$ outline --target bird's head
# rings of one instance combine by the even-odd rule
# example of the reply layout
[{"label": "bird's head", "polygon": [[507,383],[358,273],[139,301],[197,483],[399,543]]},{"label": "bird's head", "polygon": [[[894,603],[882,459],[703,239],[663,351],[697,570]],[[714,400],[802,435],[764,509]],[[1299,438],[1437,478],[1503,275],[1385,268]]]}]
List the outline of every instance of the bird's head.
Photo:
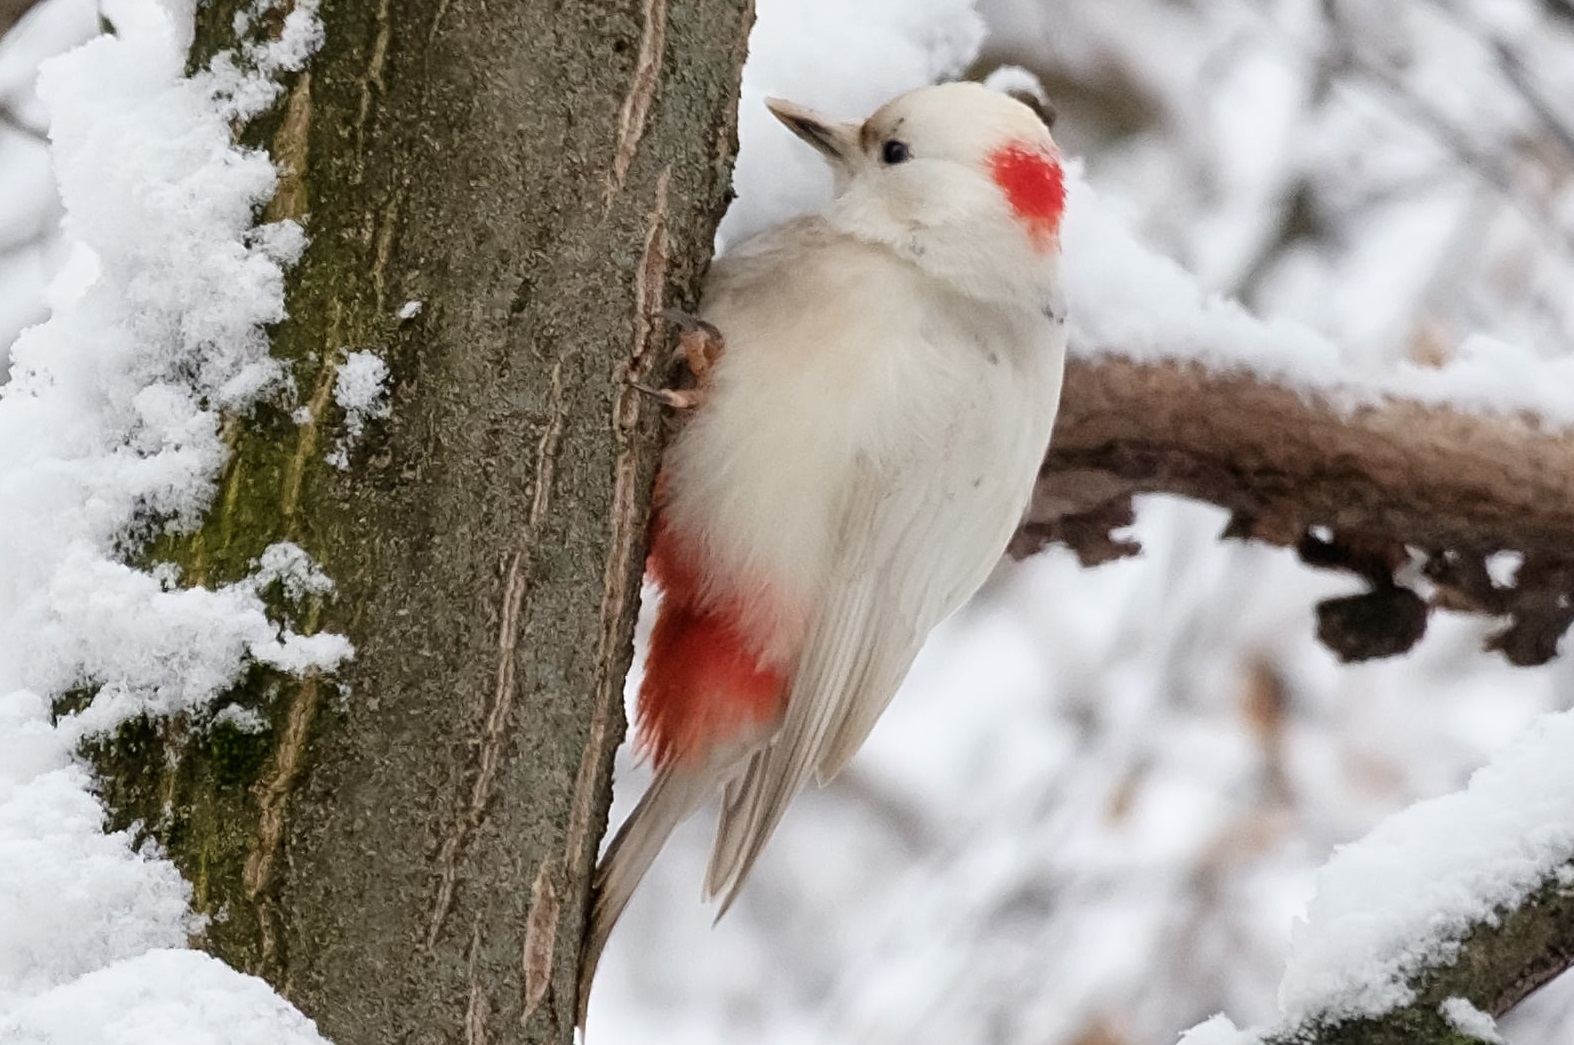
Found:
[{"label": "bird's head", "polygon": [[967,295],[987,299],[1039,299],[1054,290],[1065,189],[1059,152],[1042,117],[1022,102],[973,82],[926,87],[896,97],[862,122],[836,120],[792,103],[771,98],[766,105],[792,132],[818,150],[833,169],[836,197],[830,220],[849,235],[886,246]]}]

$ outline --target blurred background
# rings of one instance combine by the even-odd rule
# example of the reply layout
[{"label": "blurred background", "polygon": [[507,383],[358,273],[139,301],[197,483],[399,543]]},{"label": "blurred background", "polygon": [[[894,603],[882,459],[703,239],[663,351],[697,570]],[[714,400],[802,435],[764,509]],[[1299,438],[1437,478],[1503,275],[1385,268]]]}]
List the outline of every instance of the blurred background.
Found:
[{"label": "blurred background", "polygon": [[[1343,667],[1313,640],[1313,603],[1360,583],[1306,569],[1285,551],[1218,540],[1226,518],[1208,507],[1155,497],[1139,503],[1140,557],[1085,571],[1061,548],[1000,569],[978,599],[938,632],[850,772],[794,806],[733,911],[715,928],[698,895],[713,820],[706,814],[682,828],[613,937],[590,1014],[597,1042],[1119,1045],[1164,1042],[1219,1009],[1243,1024],[1270,1019],[1291,928],[1329,851],[1415,800],[1455,789],[1537,713],[1574,704],[1574,669],[1566,659],[1521,670],[1479,650],[1492,622],[1439,614],[1415,651],[1390,661]],[[1258,313],[1297,320],[1367,359],[1443,363],[1475,335],[1541,357],[1567,352],[1574,336],[1574,4],[1564,0],[1082,0],[761,0],[743,104],[738,204],[722,229],[723,244],[817,201],[826,189],[812,158],[766,118],[758,100],[773,93],[854,116],[917,83],[1020,65],[1041,80],[1060,115],[1055,134],[1107,205],[1121,209],[1151,246]],[[59,215],[32,78],[38,62],[99,29],[92,0],[46,0],[0,43],[0,347],[45,314]],[[1561,980],[1520,1008],[1503,1028],[1515,1045],[1574,1041],[1574,985]],[[641,768],[623,763],[615,821],[644,787]]]}]

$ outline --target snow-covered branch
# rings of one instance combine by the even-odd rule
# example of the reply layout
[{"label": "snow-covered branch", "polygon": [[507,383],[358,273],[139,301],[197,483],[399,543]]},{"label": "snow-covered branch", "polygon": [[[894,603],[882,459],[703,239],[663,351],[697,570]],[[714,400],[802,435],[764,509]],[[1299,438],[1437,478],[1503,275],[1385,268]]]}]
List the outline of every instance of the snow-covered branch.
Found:
[{"label": "snow-covered branch", "polygon": [[1073,352],[1053,442],[1028,519],[1012,550],[1026,555],[1051,540],[1065,540],[1087,564],[1133,553],[1136,546],[1110,534],[1131,521],[1134,493],[1170,493],[1214,503],[1234,514],[1226,534],[1294,547],[1313,565],[1344,569],[1368,580],[1370,591],[1319,604],[1318,638],[1348,661],[1403,653],[1422,637],[1430,607],[1480,612],[1507,620],[1488,644],[1521,666],[1548,661],[1573,617],[1574,565],[1566,550],[1574,531],[1574,400],[1569,397],[1574,364],[1484,338],[1468,339],[1430,364],[1364,358],[1299,321],[1254,316],[1136,238],[1116,210],[1074,177],[1064,237]]},{"label": "snow-covered branch", "polygon": [[[1264,1045],[1463,1045],[1504,1040],[1491,1032],[1492,1019],[1503,1016],[1530,994],[1574,964],[1574,894],[1567,883],[1574,878],[1574,864],[1565,864],[1550,873],[1540,888],[1514,909],[1482,918],[1437,965],[1421,968],[1411,980],[1415,993],[1413,1001],[1384,1013],[1343,1018],[1322,1014],[1262,1038]],[[1466,1013],[1474,1013],[1479,1023],[1473,1027]],[[1207,1045],[1205,1039],[1185,1045]]]},{"label": "snow-covered branch", "polygon": [[1221,1016],[1191,1032],[1184,1045],[1459,1045],[1472,1041],[1500,1041],[1491,1022],[1574,963],[1574,763],[1567,756],[1574,739],[1574,711],[1545,717],[1473,777],[1464,791],[1414,805],[1381,824],[1365,838],[1338,851],[1318,875],[1317,894],[1292,935],[1292,951],[1279,992],[1280,1024],[1264,1029],[1238,1032]]}]

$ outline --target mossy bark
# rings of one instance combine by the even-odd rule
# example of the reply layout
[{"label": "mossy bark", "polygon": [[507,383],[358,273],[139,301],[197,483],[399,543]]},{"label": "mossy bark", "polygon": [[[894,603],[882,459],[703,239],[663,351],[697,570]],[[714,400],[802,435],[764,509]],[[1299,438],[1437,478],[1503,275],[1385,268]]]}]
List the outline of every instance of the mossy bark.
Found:
[{"label": "mossy bark", "polygon": [[[196,906],[212,918],[199,944],[274,983],[337,1042],[569,1042],[587,882],[606,814],[611,756],[622,734],[620,691],[630,654],[659,416],[627,381],[658,379],[667,344],[651,313],[692,304],[729,187],[739,75],[752,14],[748,0],[323,0],[327,43],[270,114],[247,131],[285,170],[267,217],[302,220],[312,243],[288,282],[289,320],[274,331],[274,352],[289,363],[309,421],[274,403],[228,425],[233,455],[202,530],[158,545],[153,556],[181,564],[188,584],[236,580],[270,543],[291,539],[312,554],[338,585],[334,595],[277,610],[298,631],[339,630],[356,643],[356,659],[334,679],[255,673],[231,698],[264,716],[266,732],[141,722],[93,750],[114,820],[143,822],[193,882]],[[324,461],[345,435],[333,392],[338,365],[353,350],[375,350],[392,368],[392,417],[369,426],[341,472]],[[197,56],[231,44],[232,8],[217,3],[200,17]]]}]

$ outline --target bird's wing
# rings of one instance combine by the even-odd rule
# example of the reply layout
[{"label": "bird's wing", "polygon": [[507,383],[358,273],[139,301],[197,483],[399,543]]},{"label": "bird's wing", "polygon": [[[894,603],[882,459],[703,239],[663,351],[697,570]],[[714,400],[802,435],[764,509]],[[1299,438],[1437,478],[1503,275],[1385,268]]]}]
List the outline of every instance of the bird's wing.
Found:
[{"label": "bird's wing", "polygon": [[[893,469],[862,459],[842,520],[837,561],[793,679],[783,724],[770,746],[755,754],[747,771],[728,788],[707,880],[707,894],[722,897],[721,912],[726,910],[788,804],[817,768],[822,782],[835,775],[860,745],[898,688],[929,631],[978,588],[994,565],[1021,511],[1023,495],[997,475],[980,478],[965,471],[979,467],[976,447],[968,448],[942,434],[924,450],[910,455]],[[998,502],[980,506],[979,497]]]}]

